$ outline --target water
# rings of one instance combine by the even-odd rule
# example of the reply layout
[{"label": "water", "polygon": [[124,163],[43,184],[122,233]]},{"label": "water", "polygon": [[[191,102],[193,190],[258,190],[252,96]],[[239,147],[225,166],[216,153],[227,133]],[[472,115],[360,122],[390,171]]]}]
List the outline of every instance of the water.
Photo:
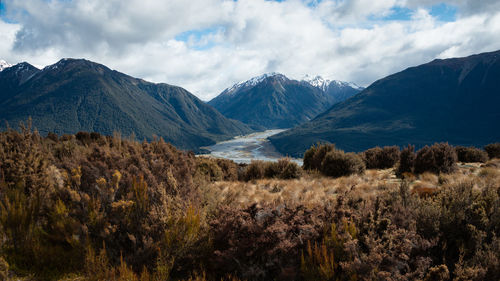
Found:
[{"label": "water", "polygon": [[[210,151],[210,155],[214,157],[230,159],[238,163],[249,163],[254,160],[276,161],[284,156],[277,151],[267,138],[270,136],[277,134],[284,131],[283,129],[276,129],[274,130],[270,130],[254,133],[248,135],[236,137],[230,140],[217,143],[217,144],[204,148]],[[302,166],[302,159],[292,159],[292,160]]]}]

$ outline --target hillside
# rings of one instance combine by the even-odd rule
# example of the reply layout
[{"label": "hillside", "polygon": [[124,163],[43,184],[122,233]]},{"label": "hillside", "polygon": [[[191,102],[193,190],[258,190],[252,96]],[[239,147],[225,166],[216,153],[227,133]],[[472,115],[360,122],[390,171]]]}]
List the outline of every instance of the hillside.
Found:
[{"label": "hillside", "polygon": [[79,131],[93,131],[108,135],[116,131],[125,136],[133,134],[139,139],[150,139],[155,135],[161,137],[182,149],[193,149],[235,136],[252,132],[247,126],[237,121],[227,119],[213,108],[182,88],[166,84],[156,84],[137,79],[87,60],[63,59],[57,63],[39,70],[25,62],[8,68],[0,73],[0,107],[4,110],[0,112],[1,128],[5,128],[5,121],[14,126],[31,117],[34,125],[41,133],[73,134]]},{"label": "hillside", "polygon": [[500,112],[497,107],[500,102],[500,51],[461,58],[435,60],[426,64],[410,68],[377,81],[356,96],[334,106],[310,122],[272,137],[271,142],[282,152],[295,156],[300,155],[315,142],[333,142],[340,148],[350,151],[361,151],[373,146],[414,144],[421,146],[435,142],[446,141],[455,145],[473,145],[480,146],[500,139]]},{"label": "hillside", "polygon": [[[225,90],[218,96],[209,102],[225,116],[229,118],[235,119],[259,129],[266,129],[289,128],[310,120],[327,109],[333,104],[345,98],[358,92],[357,90],[349,87],[347,91],[343,91],[343,87],[331,88],[314,85],[306,81],[302,81],[292,80],[281,74],[273,73],[253,78],[245,82],[239,83]],[[339,92],[339,96],[335,95]]]}]

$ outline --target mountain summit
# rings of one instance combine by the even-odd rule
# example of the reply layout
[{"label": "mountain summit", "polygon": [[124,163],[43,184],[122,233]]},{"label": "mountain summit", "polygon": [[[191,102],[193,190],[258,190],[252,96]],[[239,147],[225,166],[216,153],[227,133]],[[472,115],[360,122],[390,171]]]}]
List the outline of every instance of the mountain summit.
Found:
[{"label": "mountain summit", "polygon": [[[323,87],[311,84],[312,82],[292,80],[281,74],[277,73],[268,73],[236,84],[231,87],[226,89],[218,96],[208,103],[214,107],[227,117],[241,121],[255,128],[262,129],[289,128],[310,120],[327,109],[333,104],[343,99],[336,96],[337,92],[329,90],[328,86]],[[359,90],[348,87],[353,95],[359,91]]]},{"label": "mountain summit", "polygon": [[8,63],[4,60],[1,60],[0,58],[0,72],[7,68],[12,66],[12,65]]},{"label": "mountain summit", "polygon": [[500,112],[498,106],[500,102],[500,51],[459,58],[438,60],[402,71],[379,80],[354,97],[336,105],[310,122],[304,124],[293,129],[271,137],[271,141],[281,152],[296,156],[301,154],[313,144],[317,142],[332,142],[342,149],[350,151],[361,151],[374,146],[393,145],[405,146],[409,143],[421,146],[438,142],[449,142],[455,145],[473,145],[480,146],[500,140]]},{"label": "mountain summit", "polygon": [[182,88],[166,84],[155,84],[120,73],[100,64],[81,59],[63,59],[56,63],[40,70],[27,63],[17,64],[0,72],[0,128],[4,128],[6,120],[12,127],[31,116],[35,127],[42,133],[55,132],[59,134],[74,133],[81,131],[93,131],[109,135],[116,131],[126,135],[134,134],[140,139],[151,139],[155,134],[180,148],[196,150],[199,146],[205,146],[238,135],[250,133],[252,130],[240,122],[227,119],[216,110]]}]

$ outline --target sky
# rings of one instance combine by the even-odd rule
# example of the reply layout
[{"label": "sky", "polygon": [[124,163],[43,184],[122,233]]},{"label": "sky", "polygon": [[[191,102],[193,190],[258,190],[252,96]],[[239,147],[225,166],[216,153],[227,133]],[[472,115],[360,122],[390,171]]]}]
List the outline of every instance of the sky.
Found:
[{"label": "sky", "polygon": [[42,67],[55,63],[63,58],[84,58],[97,62],[124,73],[150,81],[177,85],[185,88],[203,100],[209,100],[235,83],[269,72],[278,72],[297,80],[308,74],[355,83],[364,86],[395,72],[439,58],[458,57],[500,49],[500,1],[496,0],[292,0],[271,1],[267,0],[12,0],[0,0],[0,58],[12,64],[26,61],[38,67]]}]

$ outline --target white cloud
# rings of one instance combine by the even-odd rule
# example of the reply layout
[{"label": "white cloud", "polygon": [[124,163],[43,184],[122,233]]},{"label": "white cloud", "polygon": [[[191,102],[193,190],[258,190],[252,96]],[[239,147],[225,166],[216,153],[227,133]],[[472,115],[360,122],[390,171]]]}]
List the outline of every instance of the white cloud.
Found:
[{"label": "white cloud", "polygon": [[[437,57],[450,57],[500,49],[500,11],[493,1],[485,1],[485,6],[475,12],[467,8],[471,1],[457,0],[448,2],[459,7],[460,17],[454,22],[442,23],[429,14],[429,6],[440,1],[422,0],[351,0],[324,0],[320,2],[293,0],[278,2],[259,0],[192,0],[188,1],[118,0],[101,1],[97,0],[50,1],[40,0],[6,0],[7,16],[18,24],[0,23],[0,57],[12,63],[25,60],[41,66],[53,63],[63,57],[82,57],[101,63],[128,74],[157,82],[164,82],[184,87],[206,101],[236,82],[267,72],[276,71],[297,79],[306,74],[319,74],[329,78],[352,81],[365,86],[378,79],[407,67],[427,62]],[[385,21],[372,19],[391,13],[393,6],[406,6],[415,10],[409,21]],[[178,38],[181,34],[187,34],[184,42]],[[488,6],[488,13],[483,12]]]}]

